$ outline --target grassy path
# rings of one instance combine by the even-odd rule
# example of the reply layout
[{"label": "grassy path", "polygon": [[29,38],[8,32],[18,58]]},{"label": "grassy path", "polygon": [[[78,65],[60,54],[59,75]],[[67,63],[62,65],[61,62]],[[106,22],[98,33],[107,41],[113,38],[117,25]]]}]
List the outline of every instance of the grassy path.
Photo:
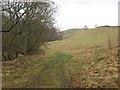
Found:
[{"label": "grassy path", "polygon": [[30,88],[35,87],[39,87],[37,88],[41,87],[44,88],[49,87],[53,88],[51,87],[57,87],[55,88],[59,87],[63,87],[66,86],[67,81],[68,81],[66,76],[64,72],[64,63],[68,61],[66,60],[70,60],[72,57],[72,56],[61,52],[57,52],[56,55],[52,56],[49,58],[48,57],[48,62],[46,64],[43,68],[43,69],[38,72],[34,78],[32,78],[32,81],[26,84],[24,87],[32,87]]},{"label": "grassy path", "polygon": [[[118,34],[117,28],[98,28],[95,30],[89,30],[81,31],[72,36],[61,41],[56,41],[48,43],[47,44],[50,50],[46,50],[46,55],[38,55],[28,56],[20,59],[13,62],[5,62],[3,65],[3,88],[22,88],[20,87],[27,88],[70,88],[99,88],[97,87],[105,88],[103,87],[110,88],[118,87],[118,52],[117,54],[118,49],[117,42],[118,42],[118,38],[117,34]],[[108,37],[110,34],[111,48],[112,48],[110,51],[110,47],[108,41]]]}]

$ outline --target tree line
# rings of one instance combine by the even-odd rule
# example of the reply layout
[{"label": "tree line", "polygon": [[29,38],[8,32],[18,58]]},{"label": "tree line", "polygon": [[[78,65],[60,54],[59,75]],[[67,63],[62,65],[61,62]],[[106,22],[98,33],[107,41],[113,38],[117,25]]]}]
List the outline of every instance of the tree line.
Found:
[{"label": "tree line", "polygon": [[57,10],[57,9],[54,2],[47,0],[49,1],[41,2],[25,2],[13,1],[9,1],[3,0],[0,4],[2,12],[2,32],[1,30],[2,36],[2,53],[3,59],[4,61],[8,60],[12,60],[19,57],[18,56],[19,54],[28,55],[34,54],[38,52],[40,47],[46,42],[61,39],[63,38],[62,34],[58,32],[58,31],[55,26],[54,28],[55,20],[54,16]]}]

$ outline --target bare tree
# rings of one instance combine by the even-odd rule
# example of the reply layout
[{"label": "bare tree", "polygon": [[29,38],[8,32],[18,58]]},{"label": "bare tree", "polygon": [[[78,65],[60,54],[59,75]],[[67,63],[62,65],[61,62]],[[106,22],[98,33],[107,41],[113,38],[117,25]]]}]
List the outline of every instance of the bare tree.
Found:
[{"label": "bare tree", "polygon": [[[48,37],[53,36],[52,34],[51,36],[52,31],[54,27],[55,26],[53,26],[55,22],[54,13],[56,12],[56,8],[53,2],[49,1],[45,2],[14,2],[16,1],[8,2],[4,1],[0,3],[2,4],[1,5],[3,13],[3,21],[2,26],[3,26],[2,30],[3,38],[3,55],[6,59],[11,60],[17,57],[19,53],[28,54],[34,54],[38,49],[41,45],[48,41]],[[55,29],[55,32],[57,32],[57,29]],[[58,33],[53,33],[56,34]]]}]

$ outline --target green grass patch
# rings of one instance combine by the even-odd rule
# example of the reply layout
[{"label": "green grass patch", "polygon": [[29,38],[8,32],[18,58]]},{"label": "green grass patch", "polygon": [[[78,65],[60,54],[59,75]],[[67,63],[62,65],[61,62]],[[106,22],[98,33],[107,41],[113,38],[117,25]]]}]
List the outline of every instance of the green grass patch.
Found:
[{"label": "green grass patch", "polygon": [[[38,70],[38,71],[34,77],[33,79],[32,77],[32,81],[31,81],[24,86],[25,87],[42,87],[47,88],[51,87],[55,88],[56,87],[60,87],[64,85],[63,80],[65,80],[61,78],[65,78],[64,73],[64,69],[63,65],[64,67],[64,62],[71,60],[73,56],[65,53],[60,52],[56,52],[56,55],[52,56],[47,58],[47,62],[48,61],[43,68]],[[52,85],[50,84],[51,82],[52,84]],[[53,79],[51,78],[54,77]],[[47,77],[46,75],[47,73]],[[43,80],[45,81],[42,81]]]}]

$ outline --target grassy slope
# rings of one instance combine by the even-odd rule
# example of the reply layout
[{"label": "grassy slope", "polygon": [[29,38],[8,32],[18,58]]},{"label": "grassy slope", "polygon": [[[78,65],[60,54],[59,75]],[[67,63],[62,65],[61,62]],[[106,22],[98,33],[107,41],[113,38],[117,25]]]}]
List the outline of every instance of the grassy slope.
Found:
[{"label": "grassy slope", "polygon": [[[35,55],[37,56],[29,56],[17,61],[3,63],[3,87],[40,87],[44,88],[49,87],[55,88],[56,87],[117,87],[118,70],[117,65],[118,67],[117,52],[117,42],[118,34],[117,36],[118,31],[117,28],[111,28],[101,27],[103,28],[98,28],[94,30],[79,31],[79,30],[75,31],[74,35],[71,35],[68,33],[70,37],[61,41],[56,41],[49,43],[48,44],[49,50],[47,50],[47,52],[45,56]],[[112,50],[111,51],[108,43],[109,39],[108,37],[110,36],[110,41]]]},{"label": "grassy slope", "polygon": [[117,32],[118,34],[117,28],[99,28],[94,30],[93,28],[92,30],[80,31],[76,32],[76,34],[75,35],[71,35],[71,37],[69,37],[69,38],[62,41],[57,41],[52,44],[51,47],[52,48],[56,50],[57,48],[57,50],[61,50],[61,47],[64,51],[73,52],[79,49],[79,51],[81,51],[85,49],[88,49],[96,47],[97,45],[107,48],[109,44],[108,43],[109,35],[110,37],[110,39],[112,46],[116,45],[118,43],[117,39],[118,35]]},{"label": "grassy slope", "polygon": [[70,36],[75,34],[75,33],[80,31],[82,29],[70,29],[63,31],[64,35],[63,33],[64,37],[65,38],[69,38]]}]

